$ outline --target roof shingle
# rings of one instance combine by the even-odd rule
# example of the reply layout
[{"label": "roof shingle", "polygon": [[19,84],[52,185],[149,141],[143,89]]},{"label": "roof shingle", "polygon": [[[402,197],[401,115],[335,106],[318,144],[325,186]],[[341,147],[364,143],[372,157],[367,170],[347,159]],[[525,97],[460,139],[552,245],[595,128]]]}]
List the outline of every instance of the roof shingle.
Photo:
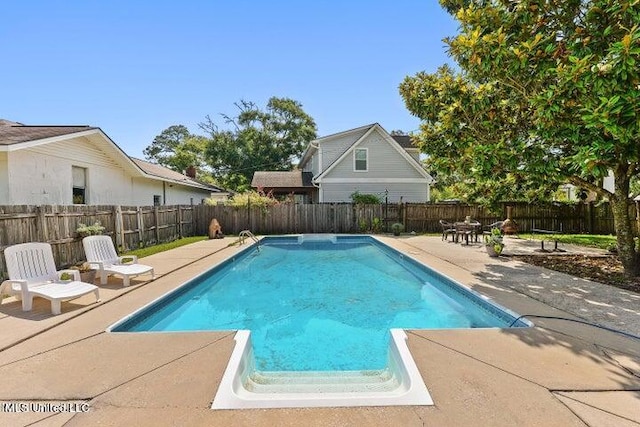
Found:
[{"label": "roof shingle", "polygon": [[188,176],[165,167],[161,165],[136,158],[130,157],[132,161],[146,173],[150,175],[153,175],[161,178],[184,183],[188,185],[193,185],[210,188],[213,192],[220,192],[227,191],[218,187],[193,179]]},{"label": "roof shingle", "polygon": [[[0,145],[6,146],[31,141],[35,141],[58,136],[67,135],[99,128],[86,125],[78,126],[33,126],[7,120],[0,119]],[[145,173],[159,178],[181,183],[188,185],[207,189],[213,192],[223,192],[227,191],[220,188],[194,179],[160,165],[127,156]]]},{"label": "roof shingle", "polygon": [[417,149],[417,148],[413,143],[410,136],[408,135],[391,135],[392,137],[400,146],[406,150],[407,149]]},{"label": "roof shingle", "polygon": [[255,188],[287,188],[314,187],[311,181],[313,174],[310,172],[303,172],[300,170],[296,170],[292,171],[255,171],[252,181],[251,186]]},{"label": "roof shingle", "polygon": [[85,125],[77,126],[32,126],[6,120],[0,120],[0,145],[10,145],[30,141],[38,140],[90,130],[98,128]]}]

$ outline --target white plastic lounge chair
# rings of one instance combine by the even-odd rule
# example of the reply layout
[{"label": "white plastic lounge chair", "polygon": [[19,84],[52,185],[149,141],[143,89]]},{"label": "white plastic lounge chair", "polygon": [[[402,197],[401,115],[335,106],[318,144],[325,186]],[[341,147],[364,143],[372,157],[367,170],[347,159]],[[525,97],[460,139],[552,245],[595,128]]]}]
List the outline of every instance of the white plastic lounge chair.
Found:
[{"label": "white plastic lounge chair", "polygon": [[[98,267],[101,284],[106,284],[108,275],[113,274],[122,276],[124,288],[130,285],[130,278],[147,273],[151,273],[151,279],[155,278],[153,267],[137,263],[137,256],[130,255],[119,257],[117,254],[111,238],[108,236],[97,235],[83,238],[83,245],[88,264]],[[122,264],[123,257],[133,259],[132,263]]]},{"label": "white plastic lounge chair", "polygon": [[[0,303],[4,294],[13,295],[22,300],[22,311],[31,311],[34,296],[50,300],[52,313],[61,314],[61,302],[77,298],[94,291],[96,298],[96,302],[100,301],[99,296],[99,289],[94,285],[80,281],[80,273],[76,270],[65,270],[57,271],[51,246],[47,243],[38,243],[34,242],[15,245],[7,247],[4,252],[9,279],[0,284]],[[73,281],[61,281],[60,276],[66,272],[72,277]]]}]

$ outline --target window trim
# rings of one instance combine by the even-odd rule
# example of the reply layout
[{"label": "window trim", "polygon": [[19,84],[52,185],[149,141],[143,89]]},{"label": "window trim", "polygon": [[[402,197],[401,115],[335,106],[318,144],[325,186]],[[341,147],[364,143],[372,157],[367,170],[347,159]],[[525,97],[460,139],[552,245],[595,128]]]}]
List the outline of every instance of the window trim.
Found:
[{"label": "window trim", "polygon": [[[358,173],[363,172],[368,172],[369,161],[368,160],[368,148],[354,148],[353,155],[353,171]],[[355,154],[359,151],[364,151],[365,153],[365,169],[357,169],[356,164],[357,166],[357,154]]]},{"label": "window trim", "polygon": [[[88,177],[87,168],[80,166],[72,165],[72,204],[77,205],[88,205]],[[82,170],[83,176],[84,186],[82,187],[76,186],[74,180],[74,169]],[[76,195],[75,195],[77,189],[82,193],[82,203],[76,203],[75,199]]]}]

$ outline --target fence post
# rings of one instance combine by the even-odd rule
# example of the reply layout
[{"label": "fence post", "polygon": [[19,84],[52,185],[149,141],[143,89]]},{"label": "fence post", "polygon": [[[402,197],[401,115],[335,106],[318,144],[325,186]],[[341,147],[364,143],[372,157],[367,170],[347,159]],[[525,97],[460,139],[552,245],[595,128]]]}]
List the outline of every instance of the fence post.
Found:
[{"label": "fence post", "polygon": [[138,231],[138,247],[142,246],[144,242],[143,241],[144,223],[142,215],[142,208],[138,205],[136,212]]},{"label": "fence post", "polygon": [[121,205],[116,205],[113,212],[114,218],[114,229],[116,248],[122,248],[122,250],[126,250],[124,241],[122,217]]},{"label": "fence post", "polygon": [[[65,239],[71,237],[71,231],[69,225],[69,215],[68,208],[65,204],[65,206],[63,206],[62,214],[63,218],[64,236]],[[67,248],[69,244],[70,243],[67,243]]]},{"label": "fence post", "polygon": [[[384,215],[384,219],[385,233],[388,233],[389,231],[389,227],[388,208],[388,196],[385,196]],[[388,190],[385,191],[388,193]]]},{"label": "fence post", "polygon": [[407,203],[406,201],[403,205],[402,212],[402,223],[405,227],[406,229],[407,225]]},{"label": "fence post", "polygon": [[331,204],[331,218],[332,222],[331,227],[331,232],[333,233],[337,233],[336,220],[336,204],[335,202]]},{"label": "fence post", "polygon": [[160,239],[159,220],[159,208],[158,206],[154,206],[154,213],[155,233],[155,243],[158,244],[160,243]]},{"label": "fence post", "polygon": [[587,202],[589,203],[586,203],[585,211],[586,215],[586,227],[589,234],[593,234],[593,227],[594,223],[593,218],[593,207],[592,202]]},{"label": "fence post", "polygon": [[183,238],[183,229],[182,220],[183,216],[182,213],[182,209],[181,205],[178,205],[177,213],[178,233],[178,238]]},{"label": "fence post", "polygon": [[[316,223],[316,213],[317,209],[315,207],[312,211],[312,233],[316,233],[317,228]],[[320,204],[319,206],[321,206]]]},{"label": "fence post", "polygon": [[48,232],[47,228],[45,214],[43,205],[36,206],[36,222],[37,238],[39,242],[47,242],[48,236]]},{"label": "fence post", "polygon": [[191,234],[196,235],[196,234],[200,234],[200,222],[199,217],[200,213],[200,209],[196,209],[192,203],[191,206]]},{"label": "fence post", "polygon": [[252,230],[251,229],[251,208],[250,197],[248,193],[247,195],[247,225],[246,229]]}]

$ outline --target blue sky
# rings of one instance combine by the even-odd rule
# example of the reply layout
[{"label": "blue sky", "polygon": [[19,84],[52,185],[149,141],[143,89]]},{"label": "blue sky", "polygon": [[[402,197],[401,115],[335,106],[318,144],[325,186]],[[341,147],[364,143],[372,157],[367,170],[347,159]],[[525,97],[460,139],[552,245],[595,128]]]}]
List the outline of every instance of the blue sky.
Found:
[{"label": "blue sky", "polygon": [[235,114],[234,102],[243,99],[264,106],[270,96],[288,97],[299,101],[316,122],[320,137],[377,121],[387,129],[415,130],[420,122],[408,113],[398,92],[398,86],[405,76],[424,70],[432,73],[441,64],[450,62],[442,38],[456,34],[456,23],[440,7],[436,0],[354,1],[112,1],[22,1],[3,2],[0,17],[0,51],[3,59],[0,65],[0,118],[31,124],[86,124],[99,127],[130,155],[142,158],[142,150],[164,129],[174,124],[183,124],[198,134],[197,124],[208,115],[221,124],[219,113]]}]

